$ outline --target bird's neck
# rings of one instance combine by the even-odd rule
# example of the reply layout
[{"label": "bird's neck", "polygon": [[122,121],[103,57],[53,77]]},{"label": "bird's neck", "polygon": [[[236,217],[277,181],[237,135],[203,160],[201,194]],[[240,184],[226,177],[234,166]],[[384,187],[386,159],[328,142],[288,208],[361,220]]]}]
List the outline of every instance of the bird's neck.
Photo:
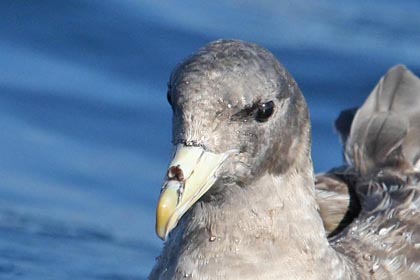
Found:
[{"label": "bird's neck", "polygon": [[[312,164],[307,164],[311,167],[300,170],[292,168],[286,174],[280,175],[267,174],[245,188],[234,185],[225,187],[230,193],[225,196],[225,200],[220,204],[202,201],[196,204],[183,219],[163,251],[171,251],[177,254],[172,256],[172,261],[175,261],[174,273],[181,278],[186,275],[199,278],[205,276],[217,276],[221,279],[233,278],[244,279],[253,279],[257,275],[263,279],[321,279],[327,275],[334,279],[352,279],[347,271],[347,260],[331,248],[327,240],[315,197]],[[337,278],[332,274],[337,273]]]}]

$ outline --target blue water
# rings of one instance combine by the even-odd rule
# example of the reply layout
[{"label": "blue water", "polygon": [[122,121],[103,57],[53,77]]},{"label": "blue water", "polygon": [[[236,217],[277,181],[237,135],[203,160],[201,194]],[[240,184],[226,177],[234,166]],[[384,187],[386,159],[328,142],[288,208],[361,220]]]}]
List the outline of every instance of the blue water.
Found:
[{"label": "blue water", "polygon": [[341,109],[359,105],[388,68],[397,63],[407,64],[415,73],[420,74],[420,2],[414,1],[363,1],[317,1],[303,0],[290,2],[270,1],[254,4],[250,1],[136,1],[132,0],[84,1],[30,1],[2,0],[0,4],[0,273],[0,279],[145,279],[163,243],[154,235],[154,208],[170,153],[171,110],[166,103],[166,84],[170,71],[180,60],[208,42],[220,38],[237,38],[262,44],[274,52],[296,78],[309,103],[313,124],[313,155],[316,171],[325,170],[341,162],[340,146],[331,124]]}]

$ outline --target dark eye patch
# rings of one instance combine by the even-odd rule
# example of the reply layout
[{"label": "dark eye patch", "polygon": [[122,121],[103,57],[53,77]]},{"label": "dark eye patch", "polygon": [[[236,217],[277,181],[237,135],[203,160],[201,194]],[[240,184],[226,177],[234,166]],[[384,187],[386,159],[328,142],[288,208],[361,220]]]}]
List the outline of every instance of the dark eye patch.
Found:
[{"label": "dark eye patch", "polygon": [[253,118],[258,122],[263,122],[267,121],[269,117],[273,114],[274,110],[274,103],[275,102],[271,101],[264,103],[260,103],[260,101],[258,101],[253,104],[247,106],[243,109],[231,116],[231,121],[245,120],[252,117]]},{"label": "dark eye patch", "polygon": [[243,109],[233,115],[232,115],[230,119],[233,121],[236,121],[245,119],[253,115],[255,111],[256,107],[256,104],[254,104],[250,106],[247,106]]}]

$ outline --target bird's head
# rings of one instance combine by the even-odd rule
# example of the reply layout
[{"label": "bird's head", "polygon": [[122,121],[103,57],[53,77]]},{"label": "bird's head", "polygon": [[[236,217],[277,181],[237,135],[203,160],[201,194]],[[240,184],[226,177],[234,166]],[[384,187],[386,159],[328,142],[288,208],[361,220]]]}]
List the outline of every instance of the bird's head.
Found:
[{"label": "bird's head", "polygon": [[297,160],[296,155],[300,154],[309,155],[310,151],[309,135],[310,131],[308,111],[304,98],[292,77],[270,52],[254,44],[231,40],[221,40],[209,44],[177,66],[171,75],[168,87],[168,99],[173,111],[173,133],[174,157],[168,168],[157,207],[156,232],[164,240],[188,209],[201,198],[217,193],[222,194],[230,185],[216,182],[231,182],[244,187],[267,172],[280,175],[292,168]]}]

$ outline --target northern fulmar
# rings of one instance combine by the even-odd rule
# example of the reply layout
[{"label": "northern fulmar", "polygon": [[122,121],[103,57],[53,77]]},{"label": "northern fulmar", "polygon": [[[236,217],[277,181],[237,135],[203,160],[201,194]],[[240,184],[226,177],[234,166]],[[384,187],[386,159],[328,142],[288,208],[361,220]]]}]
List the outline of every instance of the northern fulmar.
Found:
[{"label": "northern fulmar", "polygon": [[[168,169],[157,206],[156,233],[166,241],[149,278],[155,279],[420,279],[420,187],[418,170],[419,152],[420,80],[403,66],[394,67],[379,83],[363,106],[354,114],[344,119],[343,134],[347,164],[319,177],[317,183],[320,191],[317,199],[311,155],[311,129],[307,105],[294,79],[269,51],[254,44],[233,40],[219,40],[207,45],[178,65],[171,75],[168,87],[168,100],[173,110],[173,133],[174,155]],[[335,203],[328,186],[341,185],[350,190],[342,192],[339,186],[339,201],[345,201],[332,223],[336,225],[346,220],[329,239],[320,214],[329,215],[329,202]],[[357,201],[356,210],[348,211],[348,201]]]}]

